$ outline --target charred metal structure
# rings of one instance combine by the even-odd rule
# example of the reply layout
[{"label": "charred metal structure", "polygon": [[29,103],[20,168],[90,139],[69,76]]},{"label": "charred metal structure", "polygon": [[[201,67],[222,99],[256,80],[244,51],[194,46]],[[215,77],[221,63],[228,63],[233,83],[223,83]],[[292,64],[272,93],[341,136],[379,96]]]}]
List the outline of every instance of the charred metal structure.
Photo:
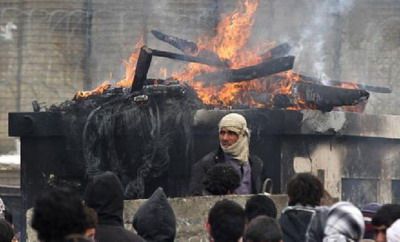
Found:
[{"label": "charred metal structure", "polygon": [[396,116],[383,116],[341,112],[324,113],[313,110],[294,111],[258,109],[236,110],[210,110],[194,108],[183,113],[174,105],[170,107],[153,105],[154,110],[126,109],[122,106],[116,108],[123,111],[106,117],[106,110],[93,114],[53,112],[9,113],[10,135],[21,137],[21,159],[22,195],[25,209],[31,207],[33,201],[43,188],[55,184],[68,184],[83,191],[86,178],[91,175],[104,170],[113,170],[121,177],[126,188],[127,198],[148,197],[157,186],[163,186],[169,196],[185,196],[190,175],[190,167],[193,163],[218,145],[217,126],[219,119],[227,113],[233,111],[241,113],[246,117],[252,130],[251,143],[252,152],[261,157],[264,162],[263,178],[272,178],[274,193],[285,192],[286,183],[289,177],[299,170],[306,160],[312,170],[317,172],[332,195],[361,204],[372,201],[400,201],[399,187],[400,171],[395,164],[400,158],[400,131],[397,127],[400,117]]}]

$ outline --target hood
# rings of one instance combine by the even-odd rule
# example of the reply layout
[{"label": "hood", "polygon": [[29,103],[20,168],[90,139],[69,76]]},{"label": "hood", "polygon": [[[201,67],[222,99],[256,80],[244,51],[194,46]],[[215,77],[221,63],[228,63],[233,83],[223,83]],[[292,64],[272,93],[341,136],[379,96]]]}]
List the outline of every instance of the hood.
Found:
[{"label": "hood", "polygon": [[323,240],[324,238],[324,230],[330,207],[322,206],[316,208],[315,213],[312,217],[306,235],[306,242],[319,242]]},{"label": "hood", "polygon": [[124,198],[123,193],[123,188],[121,183],[117,176],[113,173],[108,171],[102,174],[98,175],[92,177],[87,186],[85,193],[85,201],[88,206],[96,210],[98,217],[98,224],[115,225],[123,225],[123,202]]},{"label": "hood", "polygon": [[146,202],[140,206],[133,219],[133,226],[139,235],[144,238],[148,242],[173,242],[175,237],[176,229],[176,222],[175,215],[172,208],[168,202],[167,198],[162,188],[158,188]]},{"label": "hood", "polygon": [[309,208],[305,207],[287,207],[282,213],[280,219],[280,224],[282,229],[283,237],[283,241],[297,241],[295,242],[305,241],[306,232],[310,221],[312,217],[315,212],[314,209]]}]

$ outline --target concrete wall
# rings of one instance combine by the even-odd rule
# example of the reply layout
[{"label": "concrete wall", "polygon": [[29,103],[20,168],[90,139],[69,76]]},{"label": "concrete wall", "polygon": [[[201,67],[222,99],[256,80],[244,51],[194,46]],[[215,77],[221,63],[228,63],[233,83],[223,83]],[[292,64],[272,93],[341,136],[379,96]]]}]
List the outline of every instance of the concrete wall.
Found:
[{"label": "concrete wall", "polygon": [[[152,47],[168,50],[175,49],[157,40],[148,32],[153,28],[194,41],[205,34],[212,35],[220,13],[225,13],[233,10],[237,1],[205,0],[164,0],[160,1],[126,0],[115,2],[108,0],[91,1],[83,0],[68,2],[57,0],[46,2],[40,0],[11,2],[6,0],[0,0],[0,86],[2,91],[0,95],[0,154],[14,149],[14,143],[7,136],[7,113],[11,111],[31,111],[31,101],[36,99],[49,105],[71,99],[75,91],[95,86],[105,80],[117,81],[123,78],[125,72],[123,61],[128,59],[135,43],[143,36],[145,43]],[[280,43],[287,41],[294,46],[293,52],[296,56],[295,70],[311,76],[332,79],[338,79],[393,87],[393,94],[372,94],[366,110],[370,113],[382,113],[399,114],[397,107],[400,68],[396,65],[400,50],[399,36],[400,32],[398,12],[400,7],[400,2],[394,0],[376,1],[354,0],[294,1],[260,0],[250,45],[254,46],[261,43],[272,42]],[[174,70],[182,68],[184,64],[156,58],[149,74],[153,77],[164,77],[159,72],[160,67],[168,67],[167,76]],[[8,23],[12,24],[18,29],[11,29],[11,35],[5,33],[4,28]]]},{"label": "concrete wall", "polygon": [[[187,241],[194,242],[204,242],[209,241],[204,225],[207,220],[208,212],[213,205],[218,201],[224,199],[228,199],[237,202],[244,207],[247,200],[250,196],[244,195],[231,195],[229,196],[207,196],[197,197],[175,198],[168,198],[169,202],[173,209],[176,217],[177,226],[177,230],[175,242]],[[133,217],[140,206],[142,204],[147,200],[141,199],[139,200],[133,200],[125,201],[124,216],[125,227],[128,229],[132,229],[132,221]],[[275,203],[279,215],[282,210],[287,204],[287,195],[271,195],[270,197]],[[28,238],[28,242],[36,242],[37,240],[35,231],[29,226],[27,230]],[[27,219],[29,225],[32,214],[32,208],[27,213]]]}]

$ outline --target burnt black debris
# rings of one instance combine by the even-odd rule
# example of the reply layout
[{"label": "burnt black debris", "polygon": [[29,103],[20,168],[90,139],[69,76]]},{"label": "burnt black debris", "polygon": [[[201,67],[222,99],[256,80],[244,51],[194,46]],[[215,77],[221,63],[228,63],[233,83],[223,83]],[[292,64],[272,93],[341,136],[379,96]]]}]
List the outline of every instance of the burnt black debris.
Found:
[{"label": "burnt black debris", "polygon": [[[125,198],[142,198],[150,195],[154,187],[163,184],[166,189],[178,180],[188,176],[192,160],[190,152],[192,143],[191,125],[192,125],[194,112],[204,106],[190,87],[173,82],[169,83],[161,80],[148,80],[147,84],[153,82],[159,83],[155,85],[144,85],[141,91],[131,93],[128,89],[120,88],[111,88],[101,95],[95,95],[83,100],[68,101],[58,106],[52,106],[49,111],[62,113],[67,146],[72,149],[81,150],[78,160],[85,161],[85,175],[90,176],[109,170],[115,172],[121,179],[125,188]],[[182,187],[180,191],[171,191],[172,195],[183,195],[185,191]]]},{"label": "burnt black debris", "polygon": [[319,85],[314,83],[306,82],[297,82],[293,84],[292,91],[290,95],[281,94],[274,97],[274,106],[284,108],[300,106],[305,108],[308,107],[326,112],[327,111],[331,111],[334,107],[347,106],[352,106],[364,101],[369,98],[369,93],[362,89],[349,89],[329,86]]}]

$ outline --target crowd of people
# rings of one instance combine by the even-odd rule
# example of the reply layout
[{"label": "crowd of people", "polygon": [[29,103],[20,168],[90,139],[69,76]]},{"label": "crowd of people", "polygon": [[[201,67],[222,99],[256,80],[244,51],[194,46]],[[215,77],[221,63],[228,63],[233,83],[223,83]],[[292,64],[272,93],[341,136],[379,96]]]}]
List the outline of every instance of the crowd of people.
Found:
[{"label": "crowd of people", "polygon": [[[218,125],[220,145],[216,150],[208,154],[193,165],[189,187],[192,196],[204,195],[255,194],[249,197],[244,207],[232,200],[224,199],[217,202],[212,206],[205,220],[205,232],[211,242],[347,242],[368,239],[380,242],[400,242],[400,205],[371,203],[359,208],[349,202],[341,201],[328,205],[323,198],[327,193],[319,179],[310,173],[297,173],[287,183],[288,204],[282,211],[278,211],[274,202],[267,194],[262,192],[261,174],[263,163],[259,157],[249,154],[250,133],[245,117],[236,113],[230,113],[222,118]],[[162,188],[158,188],[137,210],[131,222],[134,232],[125,228],[123,219],[124,203],[123,187],[117,175],[108,171],[90,178],[83,197],[74,191],[64,187],[53,188],[40,195],[34,204],[31,226],[37,233],[38,239],[42,242],[107,242],[111,241],[126,242],[146,241],[151,242],[171,242],[175,240],[177,231],[177,218]],[[18,236],[15,236],[11,216],[1,201],[0,206],[0,242],[18,241]]]},{"label": "crowd of people", "polygon": [[[298,173],[287,183],[288,206],[279,212],[274,202],[267,193],[250,195],[243,207],[233,200],[225,199],[220,200],[213,205],[204,219],[206,223],[204,231],[208,236],[210,242],[335,242],[363,241],[365,238],[379,242],[386,242],[400,241],[400,205],[371,203],[359,208],[348,202],[342,201],[329,205],[321,203],[324,193],[324,188],[318,178],[309,173]],[[137,210],[131,221],[134,231],[127,230],[124,226],[123,215],[124,204],[123,189],[118,177],[111,171],[93,177],[88,184],[83,198],[73,191],[66,188],[54,188],[40,195],[34,206],[31,224],[41,242],[84,242],[127,241],[170,242],[175,241],[177,230],[177,218],[162,188],[158,188]],[[13,241],[13,229],[9,221],[3,218],[0,222],[0,242],[7,241]],[[228,190],[218,189],[210,189],[219,193],[210,195],[227,195],[232,193]]]}]

